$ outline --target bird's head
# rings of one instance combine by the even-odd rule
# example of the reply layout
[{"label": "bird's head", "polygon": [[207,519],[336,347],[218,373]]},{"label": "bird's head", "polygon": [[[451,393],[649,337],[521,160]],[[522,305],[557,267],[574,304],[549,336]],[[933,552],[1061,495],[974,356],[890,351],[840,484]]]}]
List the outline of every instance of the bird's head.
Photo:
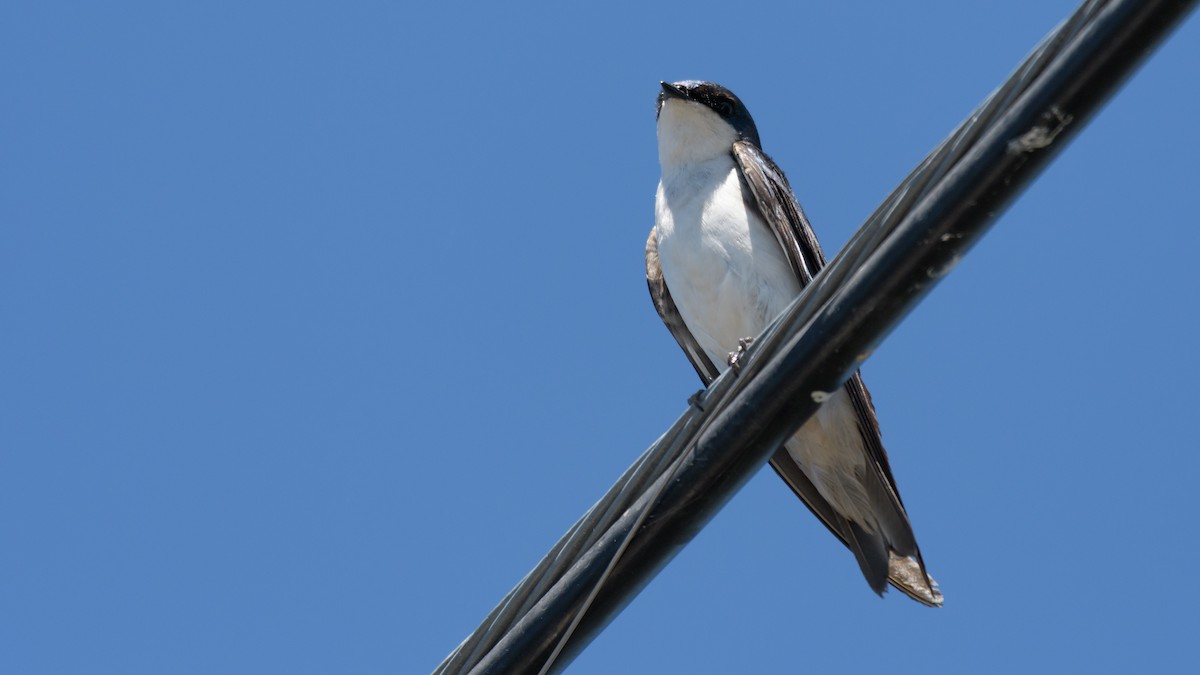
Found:
[{"label": "bird's head", "polygon": [[664,167],[695,162],[701,162],[728,154],[733,141],[745,140],[761,148],[756,126],[748,110],[738,97],[721,85],[702,81],[682,81],[673,83],[661,82],[662,89],[657,102],[657,121],[660,162]]}]

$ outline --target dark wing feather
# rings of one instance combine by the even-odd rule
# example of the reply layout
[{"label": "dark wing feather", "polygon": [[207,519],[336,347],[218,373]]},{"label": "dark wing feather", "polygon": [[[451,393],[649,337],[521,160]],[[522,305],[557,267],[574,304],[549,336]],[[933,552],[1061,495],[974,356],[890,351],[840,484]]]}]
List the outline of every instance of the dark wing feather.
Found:
[{"label": "dark wing feather", "polygon": [[[941,605],[942,597],[926,572],[902,504],[881,439],[878,421],[869,395],[860,375],[857,371],[844,386],[855,408],[871,467],[878,476],[879,499],[893,504],[890,532],[901,534],[890,542],[900,556],[887,554],[878,541],[864,541],[871,536],[837,513],[821,495],[783,447],[771,459],[772,467],[810,509],[855,555],[865,576],[877,592],[882,592],[885,578],[902,591],[920,602],[934,606]],[[812,228],[797,201],[783,173],[773,161],[754,144],[744,141],[733,143],[732,151],[753,202],[747,205],[758,211],[777,238],[802,286],[806,286],[827,262]],[[902,556],[916,556],[915,570],[912,562]]]},{"label": "dark wing feather", "polygon": [[826,263],[826,259],[807,218],[798,203],[783,173],[768,155],[752,144],[744,141],[738,141],[733,144],[732,152],[754,201],[750,206],[760,213],[778,240],[803,287],[807,286]]},{"label": "dark wing feather", "polygon": [[670,294],[662,274],[658,256],[657,231],[652,228],[646,244],[646,278],[654,306],[669,331],[683,350],[700,377],[705,386],[709,385],[720,373],[701,347],[685,324]]}]

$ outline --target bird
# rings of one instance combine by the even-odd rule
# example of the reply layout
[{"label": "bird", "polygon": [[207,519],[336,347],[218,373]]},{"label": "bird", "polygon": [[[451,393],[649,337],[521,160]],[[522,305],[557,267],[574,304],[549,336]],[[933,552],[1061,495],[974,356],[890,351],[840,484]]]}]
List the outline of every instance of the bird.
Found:
[{"label": "bird", "polygon": [[[821,247],[783,172],[763,150],[756,124],[742,101],[728,89],[714,82],[687,80],[662,84],[657,100],[657,137],[661,176],[655,198],[655,220],[646,245],[646,278],[655,308],[706,386],[736,361],[743,348],[793,301],[826,263]],[[889,465],[874,406],[857,370],[769,460],[774,470],[825,526],[851,550],[871,589],[882,596],[889,583],[923,605],[942,606],[942,592],[927,571]]]}]

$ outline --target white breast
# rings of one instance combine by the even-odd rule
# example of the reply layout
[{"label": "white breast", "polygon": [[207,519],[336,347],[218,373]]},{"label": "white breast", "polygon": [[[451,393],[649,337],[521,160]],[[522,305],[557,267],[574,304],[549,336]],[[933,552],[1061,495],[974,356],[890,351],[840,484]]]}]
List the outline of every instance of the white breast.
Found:
[{"label": "white breast", "polygon": [[754,210],[746,206],[733,157],[726,155],[706,162],[689,164],[664,173],[656,198],[656,220],[660,261],[665,281],[684,321],[715,365],[724,369],[728,352],[736,350],[740,338],[755,336],[797,296],[801,289],[776,239]]},{"label": "white breast", "polygon": [[[718,370],[726,370],[728,354],[737,349],[740,338],[757,336],[802,290],[777,240],[755,210],[747,207],[733,158],[727,155],[703,162],[682,164],[665,169],[656,197],[656,225],[659,259],[664,279],[686,325]],[[878,526],[860,479],[866,464],[853,406],[844,391],[838,390],[797,433],[786,447],[823,495],[840,512],[874,530]]]}]

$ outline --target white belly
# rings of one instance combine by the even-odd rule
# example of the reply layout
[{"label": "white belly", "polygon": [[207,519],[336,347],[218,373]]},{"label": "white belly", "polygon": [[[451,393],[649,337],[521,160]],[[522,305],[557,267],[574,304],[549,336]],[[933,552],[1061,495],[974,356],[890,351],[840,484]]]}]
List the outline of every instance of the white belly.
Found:
[{"label": "white belly", "polygon": [[685,323],[713,362],[724,369],[728,352],[736,350],[740,338],[757,336],[802,290],[773,234],[754,211],[748,210],[742,197],[740,184],[731,158],[722,158],[664,178],[658,188],[656,222],[660,262],[663,276]]},{"label": "white belly", "polygon": [[[659,259],[664,279],[686,325],[718,369],[726,370],[728,354],[737,349],[739,338],[758,336],[800,293],[801,287],[774,235],[754,210],[746,208],[732,158],[720,158],[665,176],[659,185],[656,201],[656,225]],[[865,468],[865,453],[852,404],[844,390],[839,390],[786,444],[788,450],[825,498],[839,511],[873,530],[876,522],[861,482]]]}]

